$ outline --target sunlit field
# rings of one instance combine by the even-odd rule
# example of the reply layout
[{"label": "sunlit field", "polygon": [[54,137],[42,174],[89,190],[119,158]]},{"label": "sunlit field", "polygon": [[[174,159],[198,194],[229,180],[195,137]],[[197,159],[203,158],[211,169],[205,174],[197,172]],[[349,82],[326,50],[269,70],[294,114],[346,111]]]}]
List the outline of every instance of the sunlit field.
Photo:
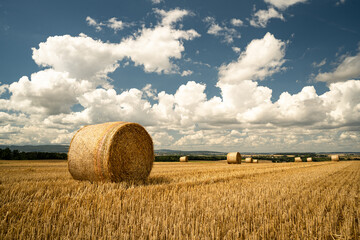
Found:
[{"label": "sunlit field", "polygon": [[229,165],[224,161],[213,162],[155,163],[150,176],[146,182],[120,183],[95,183],[74,181],[69,174],[66,161],[0,161],[0,239],[265,239],[360,239],[360,162],[353,161],[339,162],[285,163],[269,163]]}]

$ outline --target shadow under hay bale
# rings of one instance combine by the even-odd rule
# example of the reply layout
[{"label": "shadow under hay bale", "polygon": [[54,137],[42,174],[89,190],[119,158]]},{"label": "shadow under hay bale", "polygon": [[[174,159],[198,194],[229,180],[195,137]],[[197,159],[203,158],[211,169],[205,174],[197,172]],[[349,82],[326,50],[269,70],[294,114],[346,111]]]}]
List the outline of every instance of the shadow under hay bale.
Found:
[{"label": "shadow under hay bale", "polygon": [[73,178],[77,180],[102,181],[110,181],[114,182],[144,180],[149,176],[153,165],[154,157],[154,151],[152,139],[145,129],[140,124],[125,122],[110,122],[101,124],[85,126],[78,131],[73,138],[70,145],[68,155],[68,169]]},{"label": "shadow under hay bale", "polygon": [[241,164],[241,154],[238,152],[231,152],[227,154],[227,163],[230,164]]}]

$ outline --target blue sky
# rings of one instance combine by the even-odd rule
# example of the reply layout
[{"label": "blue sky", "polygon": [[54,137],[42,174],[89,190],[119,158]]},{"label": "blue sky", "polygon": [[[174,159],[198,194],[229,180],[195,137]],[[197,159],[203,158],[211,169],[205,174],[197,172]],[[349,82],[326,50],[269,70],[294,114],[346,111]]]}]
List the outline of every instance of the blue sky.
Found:
[{"label": "blue sky", "polygon": [[75,131],[84,125],[110,121],[129,121],[143,124],[152,136],[157,149],[164,148],[190,150],[247,151],[360,151],[360,137],[360,2],[355,0],[318,0],[205,1],[176,1],[159,0],[127,1],[8,1],[0,0],[0,144],[68,144]]}]

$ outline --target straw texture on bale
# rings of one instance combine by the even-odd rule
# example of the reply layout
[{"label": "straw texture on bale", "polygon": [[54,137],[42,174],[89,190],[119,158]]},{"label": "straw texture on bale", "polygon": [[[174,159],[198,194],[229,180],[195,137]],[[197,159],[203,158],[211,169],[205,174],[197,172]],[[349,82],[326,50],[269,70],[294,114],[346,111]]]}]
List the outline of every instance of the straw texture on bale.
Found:
[{"label": "straw texture on bale", "polygon": [[310,157],[308,157],[307,160],[307,162],[312,162],[312,158]]},{"label": "straw texture on bale", "polygon": [[337,155],[331,155],[331,161],[339,161],[339,156]]},{"label": "straw texture on bale", "polygon": [[258,163],[258,160],[257,159],[253,159],[253,163]]},{"label": "straw texture on bale", "polygon": [[301,157],[295,157],[295,162],[302,162],[302,161]]},{"label": "straw texture on bale", "polygon": [[241,164],[241,154],[238,152],[231,152],[227,154],[227,163],[230,164]]},{"label": "straw texture on bale", "polygon": [[252,163],[253,161],[252,157],[247,157],[246,159],[245,157],[245,162],[248,163]]},{"label": "straw texture on bale", "polygon": [[142,126],[136,123],[122,122],[109,122],[104,124],[89,125],[82,128],[76,133],[71,142],[68,154],[68,169],[73,178],[78,180],[101,181],[105,182],[107,181],[118,182],[126,180],[143,180],[147,178],[151,171],[154,159],[154,151],[152,138]]},{"label": "straw texture on bale", "polygon": [[188,156],[183,156],[181,157],[180,158],[180,162],[188,162]]}]

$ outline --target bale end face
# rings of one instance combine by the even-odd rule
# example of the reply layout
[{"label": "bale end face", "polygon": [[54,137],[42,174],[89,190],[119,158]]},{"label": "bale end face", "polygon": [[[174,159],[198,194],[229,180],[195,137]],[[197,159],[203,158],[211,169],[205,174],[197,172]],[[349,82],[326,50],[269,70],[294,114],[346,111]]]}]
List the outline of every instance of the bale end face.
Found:
[{"label": "bale end face", "polygon": [[227,156],[227,163],[230,164],[241,164],[241,154],[238,152],[230,152],[232,153],[228,153]]},{"label": "bale end face", "polygon": [[152,139],[145,129],[140,124],[125,122],[111,122],[101,124],[85,126],[76,133],[71,142],[68,154],[68,169],[73,178],[78,180],[101,181],[108,181],[117,182],[131,180],[144,180],[149,176],[154,160],[154,152]]}]

